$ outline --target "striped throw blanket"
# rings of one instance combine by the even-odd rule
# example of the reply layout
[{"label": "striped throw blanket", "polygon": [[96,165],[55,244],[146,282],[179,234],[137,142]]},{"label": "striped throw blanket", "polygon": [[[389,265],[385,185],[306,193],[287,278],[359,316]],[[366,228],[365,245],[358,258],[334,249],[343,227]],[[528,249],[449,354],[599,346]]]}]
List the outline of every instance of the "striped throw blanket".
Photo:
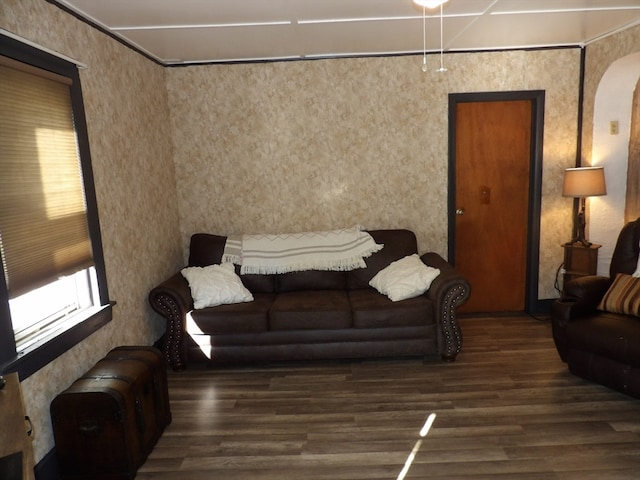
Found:
[{"label": "striped throw blanket", "polygon": [[372,237],[359,226],[353,228],[319,232],[312,232],[266,235],[243,235],[239,237],[228,237],[226,244],[222,262],[232,262],[241,265],[241,274],[267,274],[309,270],[324,270],[345,271],[366,267],[365,258],[384,247],[380,244],[376,244]]}]

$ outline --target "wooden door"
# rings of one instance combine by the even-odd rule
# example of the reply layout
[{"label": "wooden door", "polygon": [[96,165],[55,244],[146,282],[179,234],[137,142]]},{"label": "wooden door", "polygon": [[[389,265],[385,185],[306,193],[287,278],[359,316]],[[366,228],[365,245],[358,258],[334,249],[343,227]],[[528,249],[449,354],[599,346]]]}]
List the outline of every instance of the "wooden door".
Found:
[{"label": "wooden door", "polygon": [[471,283],[472,293],[462,312],[524,311],[527,280],[527,260],[530,175],[532,152],[532,100],[510,100],[505,101],[486,101],[460,102],[456,104],[455,147],[455,266]]}]

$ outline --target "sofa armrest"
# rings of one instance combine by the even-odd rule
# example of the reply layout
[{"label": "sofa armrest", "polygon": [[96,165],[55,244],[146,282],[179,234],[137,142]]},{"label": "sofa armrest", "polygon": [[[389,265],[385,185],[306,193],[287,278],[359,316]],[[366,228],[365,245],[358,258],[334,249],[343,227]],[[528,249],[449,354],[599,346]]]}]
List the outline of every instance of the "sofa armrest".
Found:
[{"label": "sofa armrest", "polygon": [[187,280],[178,272],[151,290],[149,294],[149,303],[154,310],[165,318],[167,323],[163,351],[168,364],[176,371],[186,369],[186,341],[185,328],[186,314],[193,309],[193,301]]},{"label": "sofa armrest", "polygon": [[470,294],[471,288],[469,282],[450,264],[438,254],[433,252],[427,252],[420,257],[425,264],[440,269],[441,273],[432,283],[426,295],[434,302],[437,328],[438,332],[438,349],[444,361],[454,361],[462,345],[462,335],[456,315],[456,308],[465,303]]},{"label": "sofa armrest", "polygon": [[566,362],[567,344],[566,327],[572,322],[578,321],[596,312],[597,306],[611,284],[609,277],[592,275],[576,278],[566,283],[562,297],[552,304],[551,314],[552,332],[555,345],[562,360]]},{"label": "sofa armrest", "polygon": [[597,305],[604,295],[611,284],[611,279],[607,277],[594,275],[590,275],[576,278],[566,283],[563,294],[563,299],[570,299],[578,303],[581,309],[584,308],[588,311],[592,311],[596,309]]}]

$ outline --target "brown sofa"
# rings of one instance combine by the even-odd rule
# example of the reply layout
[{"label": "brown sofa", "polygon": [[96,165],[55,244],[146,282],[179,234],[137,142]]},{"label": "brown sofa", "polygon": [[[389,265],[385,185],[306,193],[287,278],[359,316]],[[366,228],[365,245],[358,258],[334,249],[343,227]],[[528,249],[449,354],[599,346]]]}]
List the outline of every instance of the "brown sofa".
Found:
[{"label": "brown sofa", "polygon": [[[423,262],[442,271],[425,294],[410,299],[393,302],[367,284],[375,274],[392,262],[417,252],[417,242],[413,232],[406,230],[378,230],[369,232],[377,243],[385,244],[383,248],[366,259],[366,268],[347,272],[325,271],[308,271],[269,275],[241,275],[242,282],[255,298],[251,302],[217,306],[195,310],[188,283],[179,271],[150,292],[149,299],[152,308],[166,318],[167,326],[163,347],[166,359],[174,370],[185,369],[189,361],[218,363],[263,362],[290,360],[369,358],[388,356],[427,356],[439,354],[444,360],[453,361],[461,348],[462,336],[456,316],[456,308],[465,302],[470,292],[469,282],[437,253],[426,253],[420,257]],[[201,233],[191,236],[189,266],[206,266],[220,263],[227,237]]]},{"label": "brown sofa", "polygon": [[[635,221],[627,223],[620,232],[610,266],[609,277],[595,275],[576,278],[568,282],[565,286],[563,296],[552,305],[552,326],[555,345],[562,360],[567,363],[570,371],[576,375],[620,391],[640,399],[640,320],[638,316],[615,312],[620,307],[615,305],[615,291],[625,293],[624,285],[619,282],[613,287],[614,280],[618,274],[632,275],[637,267],[640,245],[640,218]],[[601,303],[606,294],[609,300]]]}]

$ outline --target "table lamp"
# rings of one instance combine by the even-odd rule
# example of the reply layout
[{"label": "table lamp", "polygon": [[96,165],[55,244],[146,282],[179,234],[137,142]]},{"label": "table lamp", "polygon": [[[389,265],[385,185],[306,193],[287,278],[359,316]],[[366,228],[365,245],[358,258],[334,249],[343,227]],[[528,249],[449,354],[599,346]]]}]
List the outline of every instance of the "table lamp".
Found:
[{"label": "table lamp", "polygon": [[586,241],[585,234],[586,223],[585,216],[585,209],[586,197],[606,195],[606,186],[604,172],[604,167],[577,167],[575,168],[567,168],[564,173],[562,196],[567,197],[572,197],[580,199],[580,209],[575,219],[576,237],[568,244],[579,243],[586,247],[591,247],[591,242]]}]

